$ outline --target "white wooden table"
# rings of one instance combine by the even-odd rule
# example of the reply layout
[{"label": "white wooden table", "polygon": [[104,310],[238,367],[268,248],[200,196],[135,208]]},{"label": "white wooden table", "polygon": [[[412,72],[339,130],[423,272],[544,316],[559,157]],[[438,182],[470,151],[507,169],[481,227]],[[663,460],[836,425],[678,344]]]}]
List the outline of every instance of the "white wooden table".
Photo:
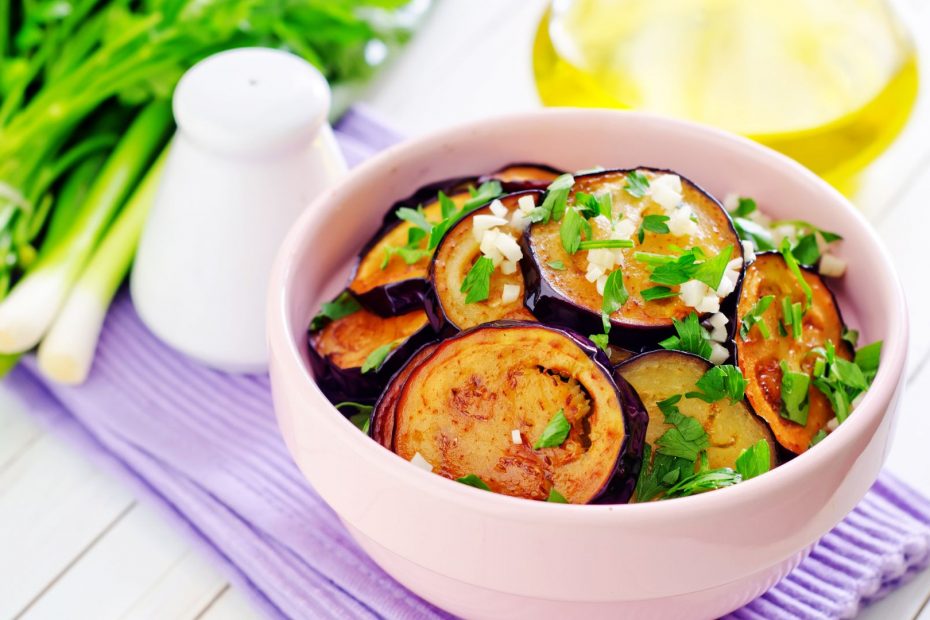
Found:
[{"label": "white wooden table", "polygon": [[[0,617],[58,618],[253,618],[257,613],[241,593],[230,586],[209,559],[169,524],[156,508],[138,501],[127,488],[55,436],[45,433],[29,414],[29,403],[21,402],[0,384]],[[408,135],[420,134],[459,121],[538,106],[530,70],[531,39],[545,0],[444,0],[402,57],[373,85],[365,99],[370,106]],[[930,495],[930,421],[923,399],[930,398],[930,263],[925,225],[930,217],[930,100],[924,92],[913,120],[901,139],[871,170],[857,201],[889,244],[908,293],[912,319],[911,354],[908,365],[908,387],[888,468]],[[930,619],[930,570],[861,616],[870,619]],[[909,21],[919,39],[930,43],[930,0],[902,0],[912,12]],[[930,56],[923,54],[923,68],[930,66]]]}]

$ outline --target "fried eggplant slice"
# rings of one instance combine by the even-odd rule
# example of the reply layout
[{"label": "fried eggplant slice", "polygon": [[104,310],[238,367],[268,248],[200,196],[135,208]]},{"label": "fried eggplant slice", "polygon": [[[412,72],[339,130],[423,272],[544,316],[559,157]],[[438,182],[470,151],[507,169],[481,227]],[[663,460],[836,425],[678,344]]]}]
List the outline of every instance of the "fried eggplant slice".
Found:
[{"label": "fried eggplant slice", "polygon": [[[434,254],[430,267],[431,293],[425,298],[426,309],[434,328],[441,333],[449,334],[485,323],[506,319],[531,321],[535,320],[524,304],[523,274],[515,262],[509,262],[490,239],[483,241],[486,235],[506,235],[510,246],[520,252],[518,240],[523,231],[520,221],[520,203],[537,205],[541,200],[542,192],[526,191],[507,195],[500,199],[500,205],[483,207],[466,216],[447,232]],[[463,284],[479,258],[483,257],[482,246],[487,242],[498,263],[488,277],[488,294],[486,299],[469,303]]]},{"label": "fried eggplant slice", "polygon": [[317,384],[331,402],[349,401],[370,404],[375,401],[393,374],[423,345],[435,339],[435,334],[423,309],[389,318],[380,317],[364,309],[360,309],[352,313],[328,322],[319,329],[308,331],[309,359]]},{"label": "fried eggplant slice", "polygon": [[[799,454],[807,450],[813,438],[835,416],[829,401],[813,384],[809,387],[806,424],[787,419],[782,399],[783,361],[790,371],[810,375],[819,356],[811,351],[825,346],[828,341],[835,347],[837,357],[852,361],[854,353],[842,338],[844,323],[834,296],[820,276],[802,267],[800,272],[811,291],[811,305],[801,313],[806,301],[806,292],[780,253],[762,253],[747,269],[742,283],[737,309],[739,332],[735,337],[737,363],[748,383],[745,395],[753,408],[770,426],[778,443],[792,453]],[[796,337],[792,305],[800,317],[800,337]],[[760,302],[771,296],[765,311],[759,312]]]},{"label": "fried eggplant slice", "polygon": [[382,226],[361,250],[349,288],[363,306],[381,316],[394,316],[422,307],[422,300],[428,289],[427,272],[432,252],[428,248],[428,236],[415,231],[416,225],[398,217],[398,210],[404,207],[415,210],[420,209],[426,221],[432,225],[442,221],[444,214],[438,195],[441,191],[450,198],[456,209],[477,207],[489,201],[472,195],[472,191],[486,182],[497,181],[505,192],[544,187],[559,173],[545,166],[532,164],[516,164],[482,177],[456,177],[425,185],[408,197],[395,203],[386,214]]},{"label": "fried eggplant slice", "polygon": [[774,465],[775,443],[767,425],[753,413],[744,400],[733,402],[727,398],[709,403],[697,398],[687,398],[686,394],[698,391],[696,384],[713,365],[698,356],[684,352],[663,350],[640,354],[619,365],[615,371],[630,383],[639,395],[649,414],[649,422],[646,434],[646,443],[653,447],[652,454],[656,453],[656,442],[670,427],[657,403],[681,395],[676,405],[681,413],[698,421],[708,435],[707,457],[710,469],[725,467],[735,469],[736,458],[746,449],[763,439],[769,443]]},{"label": "fried eggplant slice", "polygon": [[[628,240],[633,247],[583,249],[570,253],[566,250],[564,218],[535,223],[525,232],[524,243],[529,260],[523,261],[525,281],[528,289],[527,306],[539,320],[567,326],[583,333],[600,332],[604,297],[598,290],[598,269],[592,269],[596,252],[613,252],[615,265],[605,273],[620,267],[627,299],[610,317],[612,342],[632,348],[655,342],[671,333],[673,319],[682,319],[695,309],[683,303],[678,293],[680,284],[670,284],[665,298],[644,298],[643,291],[664,285],[652,279],[657,260],[673,260],[697,247],[695,265],[726,253],[729,261],[742,258],[742,247],[729,215],[717,201],[692,182],[671,172],[644,168],[633,170],[613,170],[577,176],[568,198],[567,209],[582,206],[593,197],[610,201],[611,215],[587,216],[583,227],[591,227],[591,236],[586,241]],[[680,183],[680,190],[669,189],[668,179],[674,179],[673,187]],[[668,213],[675,213],[675,221],[670,220]]]},{"label": "fried eggplant slice", "polygon": [[[442,342],[404,378],[394,410],[393,433],[379,432],[376,439],[405,459],[425,459],[435,473],[454,480],[472,475],[480,478],[494,492],[536,500],[546,500],[554,489],[572,503],[606,502],[621,503],[630,499],[641,460],[646,417],[640,400],[625,381],[611,378],[607,357],[587,339],[572,332],[525,322],[504,321],[476,327]],[[559,415],[563,416],[562,438],[548,446],[540,445],[545,431]],[[390,423],[376,420],[379,429]],[[382,406],[378,416],[392,409]]]}]

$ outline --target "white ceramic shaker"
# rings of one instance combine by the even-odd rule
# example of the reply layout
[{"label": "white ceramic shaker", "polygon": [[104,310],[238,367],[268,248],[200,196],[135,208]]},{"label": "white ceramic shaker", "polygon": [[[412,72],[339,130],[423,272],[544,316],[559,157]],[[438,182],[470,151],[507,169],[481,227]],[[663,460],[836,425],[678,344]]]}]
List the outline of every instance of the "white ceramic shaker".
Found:
[{"label": "white ceramic shaker", "polygon": [[258,48],[244,48],[219,53],[200,62],[186,73],[175,90],[172,109],[179,129],[171,147],[157,198],[143,233],[131,277],[131,295],[142,321],[163,341],[204,364],[229,372],[261,372],[266,368],[265,305],[269,271],[279,245],[290,225],[317,194],[335,183],[347,169],[327,121],[331,93],[323,76],[307,62],[287,52]]}]

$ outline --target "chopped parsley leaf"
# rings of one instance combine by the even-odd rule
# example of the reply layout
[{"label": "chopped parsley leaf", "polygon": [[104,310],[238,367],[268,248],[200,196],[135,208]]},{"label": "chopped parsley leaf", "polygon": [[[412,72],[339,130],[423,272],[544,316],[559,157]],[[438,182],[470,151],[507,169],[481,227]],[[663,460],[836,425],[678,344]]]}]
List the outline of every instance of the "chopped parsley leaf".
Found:
[{"label": "chopped parsley leaf", "polygon": [[815,264],[820,257],[821,253],[816,238],[815,233],[810,233],[801,237],[792,249],[793,254],[800,264],[809,266]]},{"label": "chopped parsley leaf", "polygon": [[799,340],[803,334],[803,311],[801,302],[796,302],[792,303],[788,297],[782,297],[782,308],[783,316],[782,323],[786,329],[789,325],[792,329],[792,336],[795,340]]},{"label": "chopped parsley leaf", "polygon": [[849,329],[844,326],[843,329],[841,339],[846,342],[852,347],[854,348],[858,346],[859,334],[858,330],[853,330]]},{"label": "chopped parsley leaf", "polygon": [[771,251],[776,250],[776,246],[773,238],[771,234],[766,228],[751,220],[740,217],[733,217],[734,226],[740,239],[753,242],[756,252]]},{"label": "chopped parsley leaf", "polygon": [[[657,259],[650,257],[650,260],[657,261],[650,276],[650,280],[658,285],[674,286],[682,284],[692,279],[697,269],[696,263],[697,257],[695,253],[691,251],[682,254],[676,258],[671,256],[667,257],[669,260],[659,263]],[[636,253],[635,256],[638,260],[643,253]]]},{"label": "chopped parsley leaf", "polygon": [[551,218],[557,221],[561,220],[565,212],[567,203],[568,196],[574,184],[574,177],[570,174],[564,174],[554,179],[547,189],[548,191],[542,204],[531,212],[529,218],[533,222],[549,222]]},{"label": "chopped parsley leaf", "polygon": [[635,252],[634,258],[653,267],[650,277],[651,281],[657,284],[667,286],[676,286],[693,279],[699,280],[714,290],[718,288],[733,251],[733,246],[729,246],[712,258],[705,258],[704,252],[699,248],[695,247],[680,253],[678,257],[673,256],[642,252]]},{"label": "chopped parsley leaf", "polygon": [[661,494],[668,488],[677,483],[679,479],[686,477],[694,470],[694,463],[688,460],[659,453],[652,459],[652,448],[647,442],[643,447],[642,467],[639,474],[634,494],[637,502],[644,502],[652,500]]},{"label": "chopped parsley leaf", "polygon": [[754,199],[746,197],[739,197],[737,207],[730,212],[732,217],[746,217],[757,210],[757,205]]},{"label": "chopped parsley leaf", "polygon": [[309,328],[312,332],[320,329],[330,322],[353,314],[361,309],[361,305],[357,301],[348,291],[344,291],[332,301],[323,303],[319,312],[312,318]]},{"label": "chopped parsley leaf", "polygon": [[553,487],[550,490],[549,496],[546,501],[552,503],[560,503],[567,504],[568,502],[566,498]]},{"label": "chopped parsley leaf", "polygon": [[693,462],[697,460],[699,453],[709,446],[709,439],[703,427],[698,420],[681,413],[677,406],[677,402],[682,398],[679,394],[657,404],[663,414],[665,423],[672,426],[656,441],[656,451],[660,453],[689,460]]},{"label": "chopped parsley leaf", "polygon": [[474,474],[469,474],[465,476],[458,478],[457,482],[479,489],[486,491],[491,491],[490,487],[478,476]]},{"label": "chopped parsley leaf", "polygon": [[742,400],[747,383],[739,369],[735,366],[727,364],[711,367],[696,383],[696,387],[701,391],[690,392],[686,393],[686,398],[696,398],[708,403],[712,403],[727,397],[734,403]]},{"label": "chopped parsley leaf", "polygon": [[782,360],[780,364],[782,372],[781,387],[781,399],[782,403],[780,415],[785,418],[803,426],[807,424],[809,409],[809,389],[812,377],[804,373],[790,370],[786,361]]},{"label": "chopped parsley leaf", "polygon": [[587,221],[573,208],[565,210],[560,229],[560,237],[563,248],[570,254],[576,253],[580,248],[582,241],[582,230]]},{"label": "chopped parsley leaf", "polygon": [[757,326],[760,333],[764,339],[770,338],[770,332],[768,327],[761,317],[771,305],[775,299],[775,295],[766,295],[758,300],[741,321],[739,333],[743,341],[747,340],[749,334],[753,326]]},{"label": "chopped parsley leaf", "polygon": [[424,212],[422,206],[416,208],[402,207],[395,212],[398,218],[409,223],[413,226],[427,233],[432,229],[432,223],[427,220]]},{"label": "chopped parsley leaf", "polygon": [[602,310],[602,314],[609,316],[621,308],[629,299],[629,295],[624,284],[622,271],[619,267],[608,275],[604,288],[604,292]]},{"label": "chopped parsley leaf", "polygon": [[589,336],[589,339],[597,346],[604,351],[609,353],[608,347],[609,345],[609,337],[607,333],[602,333],[600,334],[593,334]]},{"label": "chopped parsley leaf", "polygon": [[629,194],[637,198],[641,198],[645,196],[650,185],[647,177],[638,171],[634,170],[626,174],[626,181],[623,189]]},{"label": "chopped parsley leaf", "polygon": [[679,481],[665,492],[666,499],[688,496],[718,489],[737,484],[742,481],[740,474],[729,468],[719,468],[719,469],[699,471]]},{"label": "chopped parsley leaf", "polygon": [[824,429],[820,429],[812,438],[809,447],[812,447],[820,442],[827,437],[827,433]]},{"label": "chopped parsley leaf", "polygon": [[437,197],[441,210],[441,215],[444,220],[449,218],[457,213],[458,208],[454,201],[442,191],[439,191]]},{"label": "chopped parsley leaf", "polygon": [[860,369],[865,379],[869,384],[873,380],[878,370],[883,341],[877,341],[856,350],[854,362]]},{"label": "chopped parsley leaf", "polygon": [[459,291],[466,294],[465,304],[476,303],[488,299],[490,291],[490,281],[494,266],[493,261],[485,256],[481,256],[476,261],[466,276]]},{"label": "chopped parsley leaf", "polygon": [[769,471],[771,467],[771,447],[766,439],[761,439],[752,446],[743,450],[737,458],[735,464],[736,470],[740,475],[743,480],[748,480]]},{"label": "chopped parsley leaf", "polygon": [[655,286],[641,291],[641,295],[644,301],[650,301],[673,297],[675,297],[679,294],[666,286]]},{"label": "chopped parsley leaf", "polygon": [[[411,265],[415,264],[423,259],[431,256],[432,250],[422,248],[406,246],[401,247],[391,246],[384,247],[384,255],[380,267],[382,270],[386,269],[394,256],[399,256],[407,265]],[[420,229],[411,229],[411,231],[416,230]]]},{"label": "chopped parsley leaf", "polygon": [[364,433],[368,433],[371,414],[374,408],[372,405],[367,405],[355,402],[345,401],[334,405],[340,412],[343,407],[352,407],[358,412],[347,418]]},{"label": "chopped parsley leaf", "polygon": [[698,316],[695,312],[691,312],[684,320],[673,319],[673,324],[677,335],[665,339],[659,342],[659,345],[666,349],[677,350],[693,353],[709,360],[712,353],[712,347],[709,342],[710,336],[700,324]]},{"label": "chopped parsley leaf", "polygon": [[644,241],[646,231],[658,234],[667,234],[671,231],[666,223],[670,220],[670,216],[651,214],[644,217],[637,232],[637,237],[640,244]]},{"label": "chopped parsley leaf", "polygon": [[608,191],[596,196],[583,192],[577,192],[574,197],[575,203],[581,210],[581,215],[586,218],[593,218],[602,215],[608,219],[612,219],[613,215],[612,202],[612,196]]},{"label": "chopped parsley leaf", "polygon": [[379,370],[387,357],[401,342],[398,340],[381,345],[372,351],[366,358],[361,368],[361,373],[366,374],[369,372]]},{"label": "chopped parsley leaf", "polygon": [[771,223],[772,227],[790,226],[794,228],[798,233],[802,232],[807,233],[818,233],[828,244],[838,240],[842,240],[842,236],[836,233],[821,229],[806,221],[802,220],[779,220]]},{"label": "chopped parsley leaf", "polygon": [[436,248],[446,232],[465,216],[485,204],[502,194],[502,189],[500,183],[496,181],[490,181],[483,184],[476,190],[470,188],[471,198],[458,210],[454,201],[441,191],[437,194],[441,207],[443,219],[439,222],[433,225],[429,233],[429,238],[427,249],[432,250]]},{"label": "chopped parsley leaf", "polygon": [[468,188],[471,195],[469,200],[464,204],[462,210],[464,215],[493,200],[503,194],[501,183],[495,180],[482,183],[476,190],[473,188]]},{"label": "chopped parsley leaf", "polygon": [[564,414],[564,410],[560,408],[544,429],[540,437],[534,445],[534,449],[548,448],[561,446],[568,436],[571,426]]},{"label": "chopped parsley leaf", "polygon": [[552,261],[547,264],[551,269],[560,271],[566,269],[564,262],[560,260],[555,260],[557,261]]},{"label": "chopped parsley leaf", "polygon": [[581,241],[579,245],[579,250],[604,249],[624,249],[633,247],[633,243],[631,240],[623,239],[617,239],[593,240],[589,240]]},{"label": "chopped parsley leaf", "polygon": [[364,413],[357,413],[349,417],[350,421],[364,433],[368,434],[370,423],[370,414]]},{"label": "chopped parsley leaf", "polygon": [[806,300],[806,304],[803,309],[805,310],[811,306],[813,299],[813,292],[810,286],[804,277],[797,261],[791,251],[790,243],[787,239],[783,239],[779,250],[789,268],[794,275],[804,293]]},{"label": "chopped parsley leaf", "polygon": [[733,246],[728,246],[714,257],[707,259],[698,265],[693,278],[704,283],[714,291],[719,287],[725,271],[733,252]]}]

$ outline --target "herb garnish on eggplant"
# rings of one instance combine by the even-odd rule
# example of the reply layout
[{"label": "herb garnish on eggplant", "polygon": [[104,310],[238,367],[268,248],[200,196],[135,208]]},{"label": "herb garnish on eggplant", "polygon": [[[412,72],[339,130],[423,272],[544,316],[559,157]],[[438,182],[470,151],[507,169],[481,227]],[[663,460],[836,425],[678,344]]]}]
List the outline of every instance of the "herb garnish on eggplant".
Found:
[{"label": "herb garnish on eggplant", "polygon": [[802,221],[772,221],[750,198],[727,198],[729,214],[698,186],[672,172],[647,168],[565,174],[539,164],[514,164],[487,176],[450,179],[426,186],[392,208],[381,231],[364,247],[349,289],[323,305],[308,327],[309,363],[320,388],[348,418],[374,440],[416,466],[479,490],[553,503],[618,503],[678,498],[738,484],[815,445],[851,415],[879,370],[881,341],[858,347],[858,333],[845,328],[836,301],[822,277],[842,277],[847,262],[829,249],[840,237]]},{"label": "herb garnish on eggplant", "polygon": [[[525,252],[529,258],[523,264],[528,289],[527,305],[539,319],[591,333],[599,331],[604,311],[604,290],[613,271],[621,271],[624,295],[622,305],[609,313],[610,341],[637,345],[671,333],[672,319],[682,319],[695,307],[702,315],[719,311],[720,300],[734,290],[742,262],[742,246],[726,211],[710,196],[688,180],[666,171],[641,168],[634,170],[614,170],[576,176],[565,202],[540,217],[524,235]],[[697,290],[700,294],[690,306],[685,303]]]},{"label": "herb garnish on eggplant", "polygon": [[738,365],[749,382],[746,395],[754,410],[770,425],[777,441],[790,452],[798,454],[808,449],[814,437],[835,415],[830,403],[821,391],[812,385],[810,377],[819,356],[812,351],[832,343],[837,357],[849,361],[854,358],[849,346],[843,339],[844,324],[833,294],[818,275],[804,268],[794,271],[781,253],[762,253],[747,269],[742,283],[737,312],[743,332],[735,337]]},{"label": "herb garnish on eggplant", "polygon": [[[390,377],[420,346],[436,338],[423,309],[389,318],[380,317],[360,307],[352,312],[316,325],[317,329],[310,329],[308,337],[310,362],[318,385],[333,403],[349,401],[371,405],[380,394]],[[344,299],[344,294],[336,299]]]},{"label": "herb garnish on eggplant", "polygon": [[510,187],[543,183],[555,173],[546,167],[524,164],[517,164],[481,178],[480,182],[468,177],[455,178],[432,183],[419,189],[409,197],[394,204],[385,216],[383,226],[362,249],[349,288],[362,305],[381,316],[394,316],[422,306],[422,299],[428,290],[427,271],[431,256],[446,231],[462,217],[500,195],[504,190],[497,176],[508,180]]},{"label": "herb garnish on eggplant", "polygon": [[[521,203],[531,209],[539,202],[542,192],[528,191],[506,195],[492,205],[477,210],[463,218],[446,233],[434,255],[429,270],[432,289],[425,301],[427,312],[435,329],[454,332],[481,324],[504,319],[535,320],[532,314],[525,308],[523,276],[515,261],[502,254],[499,246],[509,251],[510,245],[519,253],[520,248],[516,240],[522,233],[527,220],[521,224]],[[468,279],[474,272],[476,261],[482,257],[491,261],[480,296],[472,297]],[[510,236],[509,245],[494,242],[501,235]]]},{"label": "herb garnish on eggplant", "polygon": [[[726,467],[735,468],[737,459],[743,451],[763,440],[770,444],[774,455],[773,438],[765,423],[753,413],[743,400],[742,375],[733,382],[726,369],[738,372],[734,366],[727,367],[715,366],[695,355],[676,351],[654,351],[633,357],[617,367],[615,371],[628,381],[638,393],[649,414],[646,442],[657,452],[663,451],[662,437],[673,427],[667,421],[661,404],[673,399],[679,412],[696,420],[706,435],[706,442],[694,447],[697,451],[706,450],[710,468]],[[674,456],[690,457],[691,461],[697,462],[697,453],[685,454],[678,452]]]}]

